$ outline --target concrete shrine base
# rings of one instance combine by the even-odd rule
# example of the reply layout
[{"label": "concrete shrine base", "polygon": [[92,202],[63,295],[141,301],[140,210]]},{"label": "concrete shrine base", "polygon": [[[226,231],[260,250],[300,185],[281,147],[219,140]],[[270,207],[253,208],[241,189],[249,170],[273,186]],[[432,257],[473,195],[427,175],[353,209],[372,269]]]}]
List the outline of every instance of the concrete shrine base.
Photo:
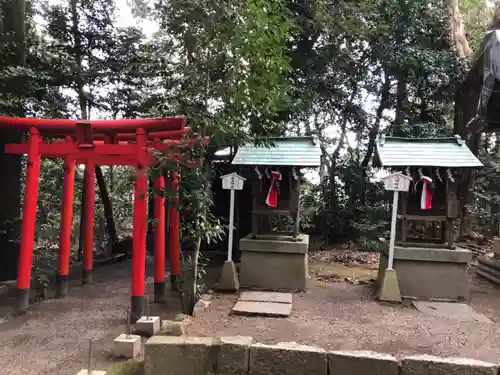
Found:
[{"label": "concrete shrine base", "polygon": [[307,257],[309,242],[309,236],[304,234],[300,234],[295,241],[291,237],[276,235],[269,236],[256,239],[250,234],[240,240],[239,247],[241,253],[240,266],[240,286],[244,288],[270,290],[301,291],[306,290],[306,283],[308,276],[308,264]]},{"label": "concrete shrine base", "polygon": [[[470,300],[470,291],[468,279],[468,265],[472,259],[472,251],[460,248],[453,249],[425,247],[411,247],[395,246],[394,253],[394,269],[397,273],[401,298],[439,299],[448,300]],[[379,269],[377,281],[377,289],[381,285],[388,263],[388,247],[386,242],[381,248]]]}]

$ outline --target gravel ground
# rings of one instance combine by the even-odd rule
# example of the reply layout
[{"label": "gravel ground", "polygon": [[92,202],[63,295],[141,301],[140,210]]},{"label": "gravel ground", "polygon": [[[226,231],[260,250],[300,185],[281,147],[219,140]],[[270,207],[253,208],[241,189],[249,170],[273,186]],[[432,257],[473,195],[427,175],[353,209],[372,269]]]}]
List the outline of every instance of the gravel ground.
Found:
[{"label": "gravel ground", "polygon": [[[343,282],[327,283],[311,279],[309,290],[305,293],[295,295],[292,316],[286,319],[278,318],[244,317],[230,316],[229,312],[236,299],[234,295],[214,295],[211,308],[194,319],[188,334],[205,336],[248,335],[261,342],[296,341],[300,343],[319,346],[329,349],[367,349],[391,353],[398,356],[421,353],[449,356],[463,356],[496,362],[500,348],[500,329],[496,325],[500,320],[500,289],[470,273],[473,296],[471,304],[477,312],[482,313],[492,320],[494,324],[476,323],[427,316],[411,308],[401,306],[397,307],[378,303],[373,299],[370,287],[366,285],[353,285]],[[86,366],[88,351],[88,339],[94,340],[94,369],[106,369],[113,361],[109,355],[113,339],[125,330],[125,315],[129,304],[130,282],[130,261],[95,269],[95,284],[81,288],[76,281],[72,283],[69,296],[61,300],[52,299],[33,306],[27,316],[19,318],[11,318],[5,323],[0,323],[0,375],[73,375]],[[171,295],[164,306],[152,305],[152,312],[166,318],[170,318],[181,310],[177,295]],[[148,294],[152,294],[152,279],[148,278]],[[355,259],[356,263],[369,263],[362,260]]]},{"label": "gravel ground", "polygon": [[[126,330],[126,313],[130,302],[130,275],[131,265],[129,261],[99,268],[94,271],[94,285],[80,287],[78,281],[71,283],[68,297],[64,299],[50,299],[33,306],[25,317],[11,318],[5,323],[0,325],[0,375],[73,375],[87,366],[89,340],[93,338],[94,370],[105,370],[113,361],[110,355],[113,339]],[[167,304],[159,307],[153,305],[151,309],[152,313],[158,313],[165,318],[171,317],[180,311],[180,304],[176,296],[169,296]],[[148,292],[152,295],[152,281],[149,277],[147,286]]]},{"label": "gravel ground", "polygon": [[490,324],[461,321],[454,319],[428,316],[410,307],[394,306],[379,303],[373,299],[370,285],[351,285],[343,282],[325,283],[311,280],[308,292],[295,294],[292,315],[288,318],[240,317],[228,315],[237,298],[233,295],[222,295],[214,296],[211,307],[188,328],[189,335],[214,336],[223,336],[238,335],[253,336],[257,341],[265,343],[275,343],[281,341],[295,341],[302,344],[319,346],[331,350],[372,350],[389,353],[398,357],[415,354],[430,354],[444,356],[460,356],[474,358],[497,363],[500,350],[500,327],[496,326],[500,319],[500,289],[471,274],[473,297],[471,304],[476,311],[482,313],[495,323]]}]

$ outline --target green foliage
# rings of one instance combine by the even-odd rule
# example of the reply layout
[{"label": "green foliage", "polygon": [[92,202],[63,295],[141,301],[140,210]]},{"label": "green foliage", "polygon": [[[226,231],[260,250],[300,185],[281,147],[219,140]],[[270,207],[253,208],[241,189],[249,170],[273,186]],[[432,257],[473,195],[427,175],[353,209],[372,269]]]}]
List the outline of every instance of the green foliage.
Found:
[{"label": "green foliage", "polygon": [[[195,157],[209,157],[220,147],[283,134],[316,135],[322,148],[321,182],[317,185],[306,183],[302,188],[301,230],[322,234],[326,240],[353,239],[372,249],[374,239],[386,231],[387,199],[370,166],[375,139],[381,133],[413,137],[413,124],[420,121],[422,136],[450,135],[454,92],[464,73],[464,62],[458,58],[449,40],[449,24],[442,0],[313,0],[208,0],[132,1],[136,16],[156,22],[160,29],[149,41],[138,28],[118,28],[114,15],[115,8],[123,4],[110,0],[76,0],[77,10],[73,15],[70,1],[50,6],[42,1],[33,1],[27,12],[25,50],[12,37],[12,27],[4,22],[0,31],[0,114],[22,116],[59,117],[154,117],[186,114],[192,130],[202,136],[210,135],[210,147],[192,151]],[[192,272],[183,289],[191,305],[199,292],[200,248],[204,243],[220,241],[227,229],[213,213],[210,186],[213,170],[206,165],[201,170],[181,168],[181,213],[183,250],[190,255]],[[59,210],[63,174],[62,161],[44,160],[41,172],[37,246],[44,249],[42,260],[54,265],[54,249],[58,246]],[[102,168],[119,233],[127,233],[132,217],[132,171],[128,168]],[[102,201],[96,199],[96,249],[105,247],[105,226]],[[75,217],[80,214],[82,170],[78,170],[74,210]],[[179,167],[164,155],[159,155],[167,172]],[[479,9],[483,3],[468,1],[466,7],[467,12]],[[286,218],[275,223],[277,227],[290,228],[293,222]],[[496,184],[487,182],[482,192],[494,191]],[[4,1],[0,9],[3,22],[8,20]],[[34,28],[34,15],[44,20],[44,24]],[[75,218],[73,234],[76,243],[79,222]],[[496,155],[489,170],[496,171]],[[173,191],[158,192],[172,198]],[[160,168],[156,167],[150,172],[159,174]]]}]

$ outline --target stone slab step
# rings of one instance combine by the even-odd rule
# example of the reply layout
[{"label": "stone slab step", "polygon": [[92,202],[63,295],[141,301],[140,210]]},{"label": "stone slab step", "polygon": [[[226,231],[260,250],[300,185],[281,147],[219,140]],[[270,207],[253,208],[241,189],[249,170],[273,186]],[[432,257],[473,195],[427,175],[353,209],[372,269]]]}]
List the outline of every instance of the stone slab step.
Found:
[{"label": "stone slab step", "polygon": [[280,303],[284,303],[291,304],[293,299],[292,293],[271,292],[261,291],[243,291],[239,297],[239,301],[262,302]]},{"label": "stone slab step", "polygon": [[292,310],[292,304],[290,303],[261,302],[244,301],[237,301],[232,310],[233,313],[239,315],[267,316],[276,317],[286,317],[290,315]]}]

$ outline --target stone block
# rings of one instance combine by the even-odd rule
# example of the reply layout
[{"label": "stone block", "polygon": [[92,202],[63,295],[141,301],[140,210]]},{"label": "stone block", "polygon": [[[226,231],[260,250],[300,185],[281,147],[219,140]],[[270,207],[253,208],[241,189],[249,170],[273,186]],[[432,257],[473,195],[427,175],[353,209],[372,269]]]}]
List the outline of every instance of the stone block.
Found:
[{"label": "stone block", "polygon": [[[105,371],[93,370],[92,373],[92,375],[106,375],[107,372]],[[89,373],[87,369],[86,369],[79,371],[77,375],[89,375]]]},{"label": "stone block", "polygon": [[213,296],[212,294],[206,293],[201,295],[201,299],[205,300],[206,301],[211,301]]},{"label": "stone block", "polygon": [[305,375],[327,375],[328,370],[327,355],[324,349],[298,344],[294,342],[288,343],[280,343],[276,345],[253,344],[250,348],[249,365],[249,371],[250,375],[294,375],[298,374]]},{"label": "stone block", "polygon": [[122,334],[114,340],[113,347],[113,356],[117,358],[121,358],[134,359],[140,354],[141,348],[141,336],[137,335],[132,335]]},{"label": "stone block", "polygon": [[274,235],[264,239],[257,239],[253,238],[253,234],[248,234],[248,235],[240,239],[239,246],[240,251],[246,251],[270,253],[281,253],[304,254],[308,252],[309,242],[309,235],[305,234],[299,234],[296,242],[290,238],[275,236]]},{"label": "stone block", "polygon": [[186,321],[190,320],[189,316],[185,314],[180,313],[176,315],[173,320],[179,322],[188,322]]},{"label": "stone block", "polygon": [[186,325],[184,321],[164,320],[161,323],[161,327],[160,331],[157,332],[157,335],[170,336],[182,336],[186,334]]},{"label": "stone block", "polygon": [[462,375],[496,375],[498,372],[498,365],[477,360],[465,358],[444,358],[427,355],[417,355],[404,358],[402,361],[401,375],[419,375],[423,374],[428,375],[441,375],[445,374]]},{"label": "stone block", "polygon": [[399,363],[397,359],[390,355],[368,351],[334,351],[329,353],[328,354],[328,360],[329,374],[332,375],[356,374],[371,375],[398,375],[399,367]]},{"label": "stone block", "polygon": [[155,316],[147,316],[149,317],[142,316],[136,323],[135,328],[135,332],[140,335],[145,335],[143,336],[149,337],[155,335],[160,329],[161,322],[159,317]]},{"label": "stone block", "polygon": [[[443,248],[425,248],[394,246],[394,269],[397,273],[400,293],[402,298],[463,300],[470,300],[470,288],[467,273],[468,265],[472,256],[472,251],[458,248],[454,250]],[[379,269],[377,285],[379,288],[383,279],[388,263],[388,251],[387,247],[381,247]],[[441,277],[446,274],[446,278]]]},{"label": "stone block", "polygon": [[395,269],[386,269],[383,275],[380,286],[378,292],[378,296],[379,300],[383,301],[392,302],[402,302],[397,275]]},{"label": "stone block", "polygon": [[217,363],[217,375],[246,375],[249,370],[249,350],[253,340],[252,337],[240,336],[235,336],[233,337],[224,337],[220,338],[220,344]]},{"label": "stone block", "polygon": [[205,311],[211,305],[211,301],[207,301],[203,299],[199,299],[196,303],[193,310],[193,316],[195,316],[199,315]]},{"label": "stone block", "polygon": [[152,337],[146,342],[145,349],[145,375],[204,375],[215,372],[216,367],[217,357],[219,345],[217,339],[206,337],[192,337],[184,336],[178,337],[157,335]]},{"label": "stone block", "polygon": [[287,317],[291,314],[292,310],[292,304],[277,303],[263,302],[259,302],[237,301],[232,309],[232,313],[236,315],[257,315],[262,316],[283,317]]},{"label": "stone block", "polygon": [[245,291],[240,294],[239,301],[263,302],[280,303],[286,303],[291,304],[293,301],[293,297],[292,293],[266,292],[268,291]]},{"label": "stone block", "polygon": [[234,262],[230,261],[226,261],[223,266],[218,286],[218,289],[222,291],[233,292],[238,292],[240,285],[238,276]]}]

